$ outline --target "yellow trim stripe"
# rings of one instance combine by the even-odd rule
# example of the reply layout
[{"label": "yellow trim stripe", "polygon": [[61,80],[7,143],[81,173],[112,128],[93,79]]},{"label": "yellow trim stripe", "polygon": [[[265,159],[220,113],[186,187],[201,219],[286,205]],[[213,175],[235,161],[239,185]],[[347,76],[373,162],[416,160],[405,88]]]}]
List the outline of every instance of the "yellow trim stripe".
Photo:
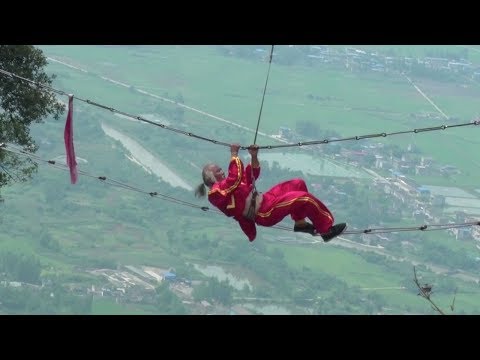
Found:
[{"label": "yellow trim stripe", "polygon": [[235,199],[233,193],[231,196],[231,202],[228,206],[227,204],[227,209],[230,209],[235,208]]},{"label": "yellow trim stripe", "polygon": [[208,194],[209,195],[216,193],[214,192],[218,192],[223,196],[225,196],[229,194],[225,191],[227,190],[222,190],[218,188],[216,188],[214,189],[209,191]]},{"label": "yellow trim stripe", "polygon": [[240,158],[237,156],[231,158],[236,161],[236,163],[238,171],[237,179],[233,186],[226,190],[228,193],[234,190],[240,184],[243,174],[243,170],[241,164]]}]

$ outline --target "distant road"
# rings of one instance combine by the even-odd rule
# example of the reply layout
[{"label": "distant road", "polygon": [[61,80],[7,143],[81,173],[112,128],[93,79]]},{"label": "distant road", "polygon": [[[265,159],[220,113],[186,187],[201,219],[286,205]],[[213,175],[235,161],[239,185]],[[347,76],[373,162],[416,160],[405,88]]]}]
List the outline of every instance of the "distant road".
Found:
[{"label": "distant road", "polygon": [[478,52],[480,52],[480,49],[474,47],[462,45],[455,45],[458,47],[464,48]]},{"label": "distant road", "polygon": [[[236,123],[215,115],[204,111],[175,101],[146,91],[138,89],[136,86],[117,81],[113,79],[103,76],[99,74],[96,74],[104,80],[112,83],[118,85],[129,88],[131,87],[135,87],[139,93],[167,102],[168,102],[187,109],[196,112],[214,119],[248,131],[254,133],[255,130]],[[51,57],[47,57],[48,60],[53,62],[58,63],[73,69],[86,73],[93,73],[86,70],[68,63]],[[258,131],[258,135],[264,136],[277,141],[287,143],[284,140],[278,139],[260,131]]]},{"label": "distant road", "polygon": [[[175,101],[143,90],[137,89],[140,87],[120,82],[115,80],[96,73],[95,74],[104,80],[123,87],[130,88],[131,86],[135,87],[137,92],[163,101],[168,102],[187,109],[201,114],[216,120],[245,130],[250,132],[255,133],[255,130],[244,126],[216,115],[206,112],[201,110]],[[93,74],[87,70],[60,60],[51,57],[47,57],[48,60],[68,67],[85,73],[89,73]],[[258,130],[258,135],[265,137],[284,144],[289,143],[289,142],[283,139],[277,137],[273,135],[269,135]],[[330,159],[324,158],[325,162],[330,162],[334,164],[338,162]],[[299,147],[303,150],[306,149],[303,147]]]},{"label": "distant road", "polygon": [[[423,265],[435,274],[452,276],[467,282],[474,282],[478,284],[480,283],[480,278],[477,274],[471,273],[461,270],[456,271],[453,275],[450,273],[454,270],[444,266],[431,263],[426,263],[414,260],[410,258],[404,257],[401,258],[394,256],[385,250],[381,245],[373,246],[352,241],[340,236],[328,244],[329,245],[351,248],[362,251],[373,252],[398,262],[409,262],[414,266]],[[291,244],[313,244],[311,245],[319,244],[325,246],[324,242],[319,240],[309,241],[305,241],[292,237],[292,241],[287,241]]]},{"label": "distant road", "polygon": [[407,289],[406,287],[402,286],[398,287],[376,287],[364,288],[360,288],[360,290],[402,290]]},{"label": "distant road", "polygon": [[[436,274],[447,274],[451,273],[453,269],[448,268],[444,266],[431,263],[426,263],[414,260],[410,258],[404,257],[401,258],[394,256],[386,251],[383,247],[381,248],[370,247],[364,244],[362,244],[348,240],[342,237],[338,237],[337,240],[331,243],[332,245],[336,245],[344,247],[355,248],[358,250],[374,252],[378,254],[386,257],[392,260],[400,262],[409,262],[414,266],[423,265],[429,269]],[[480,283],[480,277],[476,274],[471,273],[464,271],[459,270],[454,274],[450,275],[464,281],[471,282]]]}]

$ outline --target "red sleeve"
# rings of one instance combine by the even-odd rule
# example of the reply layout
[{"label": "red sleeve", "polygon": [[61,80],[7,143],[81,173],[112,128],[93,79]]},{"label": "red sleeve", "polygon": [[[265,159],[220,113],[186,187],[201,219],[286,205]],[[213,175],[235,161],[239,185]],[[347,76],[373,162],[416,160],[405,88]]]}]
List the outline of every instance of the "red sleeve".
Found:
[{"label": "red sleeve", "polygon": [[242,230],[247,236],[250,242],[254,241],[256,237],[256,229],[255,222],[251,221],[242,217],[238,217],[240,218],[236,218]]},{"label": "red sleeve", "polygon": [[[252,169],[251,164],[248,164],[245,169],[245,173],[247,181],[247,183],[249,186],[252,182]],[[256,180],[257,180],[260,174],[260,167],[256,168],[253,168],[253,175],[255,179]]]},{"label": "red sleeve", "polygon": [[236,189],[240,183],[244,172],[243,164],[238,156],[232,157],[229,165],[228,174],[227,178],[226,178],[217,184],[219,185],[210,191],[209,195],[217,191],[221,193],[224,196],[230,193]]}]

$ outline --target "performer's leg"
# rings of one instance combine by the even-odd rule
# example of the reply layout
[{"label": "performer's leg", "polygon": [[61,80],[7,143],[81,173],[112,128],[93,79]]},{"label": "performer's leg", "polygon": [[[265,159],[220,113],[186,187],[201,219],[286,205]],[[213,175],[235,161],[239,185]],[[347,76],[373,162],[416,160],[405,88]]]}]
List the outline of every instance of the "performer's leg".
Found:
[{"label": "performer's leg", "polygon": [[[276,203],[280,201],[286,193],[293,191],[299,191],[308,192],[308,190],[304,180],[300,178],[297,178],[289,180],[280,183],[274,186],[265,193],[264,192],[264,198],[267,197],[273,198],[270,200]],[[294,219],[296,224],[300,226],[305,226],[309,224],[303,219]]]},{"label": "performer's leg", "polygon": [[256,223],[262,226],[272,226],[284,219],[289,214],[295,222],[300,221],[306,217],[311,220],[317,232],[322,233],[327,232],[333,224],[334,217],[325,205],[315,197],[307,192],[303,191],[291,191],[276,197],[270,196],[265,196],[256,218]]},{"label": "performer's leg", "polygon": [[287,181],[277,184],[267,191],[267,193],[271,194],[271,195],[276,197],[281,196],[286,193],[292,191],[301,191],[308,192],[308,190],[304,180],[299,178],[288,180]]}]

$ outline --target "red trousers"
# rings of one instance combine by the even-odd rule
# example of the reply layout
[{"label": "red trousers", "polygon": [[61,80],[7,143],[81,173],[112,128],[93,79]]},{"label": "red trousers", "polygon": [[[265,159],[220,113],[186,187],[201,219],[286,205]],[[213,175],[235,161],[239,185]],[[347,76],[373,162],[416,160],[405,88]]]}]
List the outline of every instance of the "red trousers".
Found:
[{"label": "red trousers", "polygon": [[301,179],[293,179],[276,185],[263,194],[263,201],[255,220],[258,225],[269,227],[274,225],[281,221],[288,215],[295,221],[309,218],[319,233],[326,233],[334,223],[334,217],[326,206],[317,198],[308,192],[305,182]]}]

